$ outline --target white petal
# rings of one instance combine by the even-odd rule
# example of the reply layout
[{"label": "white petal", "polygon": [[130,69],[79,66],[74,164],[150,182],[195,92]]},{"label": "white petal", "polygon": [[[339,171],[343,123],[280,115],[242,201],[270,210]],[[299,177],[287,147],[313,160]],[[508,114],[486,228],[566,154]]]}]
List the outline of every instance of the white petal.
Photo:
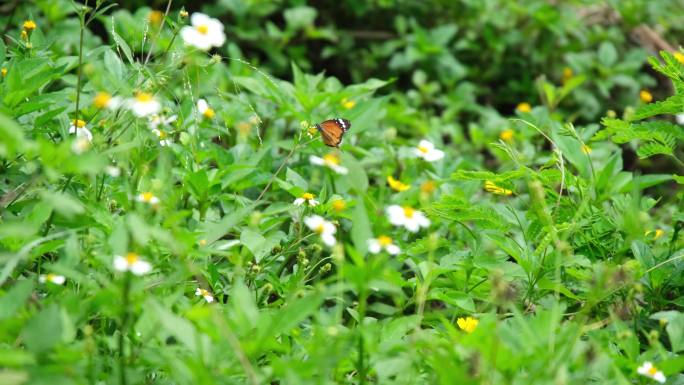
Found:
[{"label": "white petal", "polygon": [[678,124],[683,125],[684,125],[684,113],[681,113],[676,115],[676,120]]},{"label": "white petal", "polygon": [[47,276],[43,274],[42,273],[39,277],[39,282],[41,283],[45,283],[47,279]]},{"label": "white petal", "polygon": [[386,212],[389,220],[391,224],[399,226],[404,224],[406,220],[404,209],[400,206],[396,205],[392,205],[386,208]]},{"label": "white petal", "polygon": [[420,227],[418,223],[415,219],[416,218],[407,218],[404,224],[404,227],[411,232],[418,232],[418,231]]},{"label": "white petal", "polygon": [[199,112],[202,114],[209,108],[207,103],[206,100],[202,99],[199,99],[197,102],[197,107]]},{"label": "white petal", "polygon": [[306,200],[302,198],[299,198],[295,199],[293,203],[297,206],[301,206],[305,201]]},{"label": "white petal", "polygon": [[133,274],[138,275],[142,275],[147,273],[151,271],[151,265],[147,262],[140,260],[138,260],[132,264],[130,269]]},{"label": "white petal", "polygon": [[648,372],[653,366],[651,362],[647,361],[643,363],[637,370],[638,373],[643,375],[650,376]]},{"label": "white petal", "polygon": [[421,140],[419,143],[419,147],[423,148],[429,151],[428,152],[428,153],[434,149],[434,145],[430,142],[426,140]]},{"label": "white petal", "polygon": [[310,163],[316,165],[324,165],[325,163],[324,159],[313,155],[312,154],[309,158]]},{"label": "white petal", "polygon": [[197,288],[195,292],[196,297],[197,296],[201,296],[202,294],[202,290],[199,288]]},{"label": "white petal", "polygon": [[397,245],[393,244],[391,244],[387,246],[385,248],[388,253],[392,255],[396,255],[400,253],[400,249]]},{"label": "white petal", "polygon": [[414,219],[417,224],[422,227],[429,227],[431,222],[430,221],[422,212],[417,211],[415,212],[414,213]]},{"label": "white petal", "polygon": [[321,238],[326,245],[330,246],[334,246],[336,243],[336,239],[333,234],[327,233],[323,233],[321,236]]},{"label": "white petal", "polygon": [[208,294],[204,296],[204,299],[209,303],[213,302],[214,300],[213,296],[210,294]]},{"label": "white petal", "polygon": [[330,167],[337,173],[342,175],[346,175],[348,173],[348,169],[345,167],[337,165],[331,165]]},{"label": "white petal", "polygon": [[115,256],[114,258],[113,265],[115,270],[120,271],[127,271],[129,268],[128,263],[126,258],[122,256]]},{"label": "white petal", "polygon": [[308,202],[311,207],[314,207],[317,206],[319,203],[320,202],[314,199],[309,200]]},{"label": "white petal", "polygon": [[323,233],[326,234],[335,234],[336,232],[336,228],[334,224],[330,222],[324,220],[323,223]]},{"label": "white petal", "polygon": [[442,159],[444,156],[444,152],[438,149],[434,149],[425,154],[424,159],[429,162],[433,162]]},{"label": "white petal", "polygon": [[61,285],[65,283],[65,277],[60,275],[56,275],[52,277],[52,281],[51,282],[58,285]]},{"label": "white petal", "polygon": [[324,221],[323,217],[316,215],[315,215],[304,218],[304,222],[308,228],[309,227],[312,231],[318,228]]},{"label": "white petal", "polygon": [[203,13],[199,12],[194,12],[191,16],[190,20],[192,25],[195,26],[206,25],[208,26],[212,19],[207,15]]},{"label": "white petal", "polygon": [[666,382],[666,378],[663,373],[664,372],[658,371],[653,377],[654,380],[660,383],[664,383]]},{"label": "white petal", "polygon": [[205,35],[200,33],[194,28],[187,26],[182,28],[180,33],[183,40],[186,44],[193,46],[201,50],[208,50],[211,46],[210,42]]},{"label": "white petal", "polygon": [[376,254],[380,252],[381,251],[381,247],[377,239],[370,239],[368,242],[368,251],[374,254]]}]

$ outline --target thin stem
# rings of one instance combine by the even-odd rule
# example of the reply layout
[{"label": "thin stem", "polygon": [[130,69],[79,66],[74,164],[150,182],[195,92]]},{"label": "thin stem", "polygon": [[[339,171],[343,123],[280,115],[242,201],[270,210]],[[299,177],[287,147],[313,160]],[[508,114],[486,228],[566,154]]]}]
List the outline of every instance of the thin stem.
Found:
[{"label": "thin stem", "polygon": [[82,73],[83,51],[84,38],[85,22],[85,16],[87,12],[88,6],[88,0],[85,0],[84,6],[80,18],[80,32],[79,51],[79,55],[77,71],[77,82],[76,89],[77,93],[76,98],[76,106],[75,110],[77,120],[80,116],[80,97],[81,89]]},{"label": "thin stem", "polygon": [[131,272],[126,272],[125,275],[122,293],[122,305],[121,322],[118,341],[119,357],[119,381],[120,385],[127,385],[125,350],[125,337],[127,333],[129,314],[130,296],[131,276]]},{"label": "thin stem", "polygon": [[[167,17],[170,11],[172,0],[169,0],[167,4],[167,5],[164,16],[162,19],[161,24],[157,33],[155,36],[155,41],[158,40],[158,39],[162,32]],[[144,64],[145,65],[148,63],[151,57],[152,53],[152,47],[151,45],[150,48],[145,59]],[[173,40],[172,39],[171,46],[173,42]],[[174,35],[174,40],[175,38],[175,33]],[[152,40],[150,43],[152,44]]]}]

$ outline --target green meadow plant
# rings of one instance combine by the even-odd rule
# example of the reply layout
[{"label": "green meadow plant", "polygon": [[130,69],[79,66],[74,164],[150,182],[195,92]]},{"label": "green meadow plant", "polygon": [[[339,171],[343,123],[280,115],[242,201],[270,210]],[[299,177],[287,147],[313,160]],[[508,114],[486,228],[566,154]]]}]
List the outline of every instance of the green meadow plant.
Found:
[{"label": "green meadow plant", "polygon": [[[626,59],[604,44],[575,61],[603,76],[565,71],[560,78],[538,76],[523,93],[513,77],[504,87],[525,98],[488,103],[476,95],[493,95],[480,82],[500,76],[468,63],[479,36],[460,37],[457,25],[424,26],[421,12],[396,14],[398,36],[372,57],[379,62],[386,59],[398,78],[353,75],[354,83],[313,71],[296,39],[327,40],[336,36],[335,26],[317,26],[314,7],[223,1],[201,14],[168,4],[163,10],[123,9],[111,3],[92,0],[63,9],[43,1],[16,7],[16,18],[4,18],[6,34],[0,50],[0,384],[591,384],[684,384],[684,284],[682,195],[675,190],[684,178],[679,142],[683,132],[673,115],[684,113],[684,53],[664,53],[650,64],[673,83],[674,95],[659,101],[640,91],[651,77],[637,73],[640,51]],[[565,38],[576,20],[554,29],[557,12],[536,1],[531,22],[511,2],[503,10],[527,21],[524,30],[546,43],[548,29]],[[512,27],[493,15],[484,38],[502,61],[507,48],[536,49],[511,36],[498,39],[491,33]],[[244,15],[283,13],[284,25],[257,25],[247,18],[228,26],[218,18],[226,7]],[[339,148],[324,145],[321,122],[337,117],[352,122]],[[268,58],[262,66],[243,55],[239,42],[263,35]],[[624,86],[636,108],[606,101],[616,86]],[[543,51],[533,65],[558,64],[557,55]],[[588,119],[598,112],[619,108],[624,113],[608,112],[600,125]],[[342,45],[328,51],[341,60],[354,48]],[[637,167],[626,164],[634,151],[639,159],[658,161]],[[469,12],[489,4],[464,1]],[[579,29],[577,35],[594,36],[596,29]],[[513,101],[516,110],[496,109]],[[596,90],[597,96],[589,101],[581,97]],[[408,85],[401,79],[405,71],[411,71]]]}]

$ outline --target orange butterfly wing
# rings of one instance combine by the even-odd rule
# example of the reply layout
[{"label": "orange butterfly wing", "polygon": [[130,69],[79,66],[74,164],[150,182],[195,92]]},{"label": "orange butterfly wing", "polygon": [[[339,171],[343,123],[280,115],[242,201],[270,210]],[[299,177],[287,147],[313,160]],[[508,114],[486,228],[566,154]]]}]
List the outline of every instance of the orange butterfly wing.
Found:
[{"label": "orange butterfly wing", "polygon": [[334,119],[330,119],[316,125],[316,127],[321,134],[323,140],[325,145],[332,147],[338,147],[342,143],[343,135],[348,131],[351,126],[350,122],[345,119],[336,118]]}]

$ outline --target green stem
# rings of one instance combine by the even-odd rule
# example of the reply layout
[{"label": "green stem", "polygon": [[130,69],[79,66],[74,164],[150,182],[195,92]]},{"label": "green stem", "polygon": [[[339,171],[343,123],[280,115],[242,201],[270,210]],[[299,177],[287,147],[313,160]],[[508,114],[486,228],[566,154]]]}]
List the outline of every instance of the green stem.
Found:
[{"label": "green stem", "polygon": [[78,64],[77,71],[77,82],[76,89],[77,93],[76,98],[76,119],[79,119],[80,115],[80,96],[81,90],[82,72],[83,50],[84,37],[85,23],[85,16],[87,12],[88,0],[86,0],[84,4],[83,10],[80,19],[81,24],[80,29],[79,54]]},{"label": "green stem", "polygon": [[364,346],[363,329],[366,307],[367,296],[365,291],[363,288],[359,299],[359,319],[358,330],[359,334],[358,351],[358,357],[357,370],[359,374],[359,384],[362,385],[366,384],[366,369],[364,359]]},{"label": "green stem", "polygon": [[129,315],[130,299],[131,273],[126,271],[125,276],[122,294],[123,298],[121,318],[121,322],[118,341],[119,357],[119,381],[120,385],[127,385],[125,351],[125,337],[127,333]]}]

